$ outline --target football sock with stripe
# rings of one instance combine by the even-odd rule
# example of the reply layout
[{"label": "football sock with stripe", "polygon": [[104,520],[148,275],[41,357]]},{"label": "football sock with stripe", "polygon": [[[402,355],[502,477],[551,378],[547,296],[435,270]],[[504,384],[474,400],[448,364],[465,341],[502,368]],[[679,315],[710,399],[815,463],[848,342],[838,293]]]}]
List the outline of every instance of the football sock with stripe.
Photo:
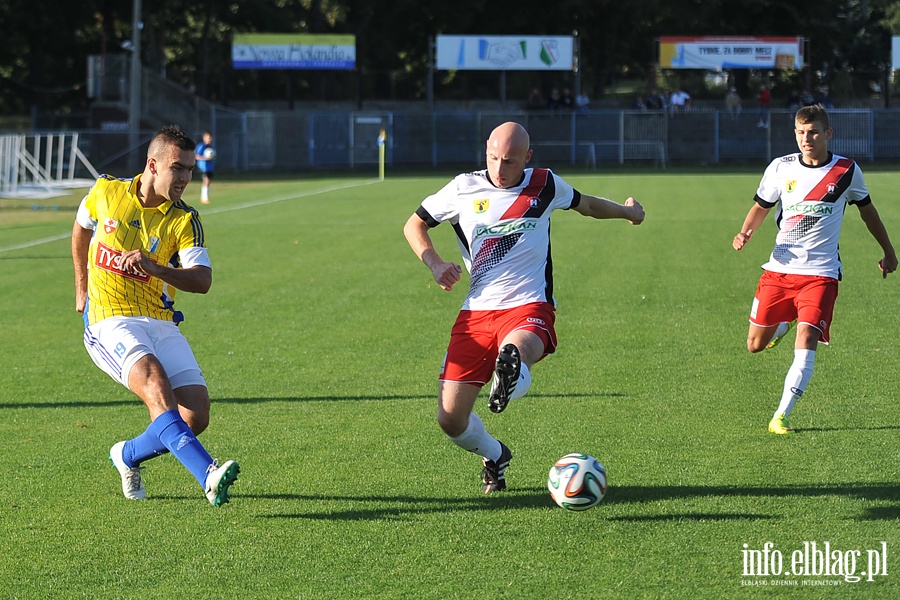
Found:
[{"label": "football sock with stripe", "polygon": [[486,430],[481,420],[475,413],[471,413],[469,417],[469,422],[465,431],[461,434],[457,436],[447,436],[451,441],[458,446],[468,451],[494,461],[498,460],[502,452],[500,442],[491,436]]},{"label": "football sock with stripe", "polygon": [[796,403],[803,394],[812,376],[816,351],[804,349],[794,349],[795,358],[786,376],[782,398],[775,414],[781,414],[788,416]]},{"label": "football sock with stripe", "polygon": [[183,419],[178,410],[170,410],[159,415],[150,425],[148,431],[154,431],[161,442],[194,476],[205,490],[208,467],[214,462],[212,458]]}]

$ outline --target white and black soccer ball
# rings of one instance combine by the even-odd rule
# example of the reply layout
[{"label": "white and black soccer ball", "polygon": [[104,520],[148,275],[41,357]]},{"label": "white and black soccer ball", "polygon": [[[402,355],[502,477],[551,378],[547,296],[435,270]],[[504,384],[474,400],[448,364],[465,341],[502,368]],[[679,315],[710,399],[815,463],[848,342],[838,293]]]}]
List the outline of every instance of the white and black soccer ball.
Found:
[{"label": "white and black soccer ball", "polygon": [[565,509],[576,511],[582,511],[593,507],[600,503],[607,490],[607,476],[605,468],[595,457],[584,454],[578,453],[570,453],[557,460],[550,470],[547,483],[550,494],[555,503]]},{"label": "white and black soccer ball", "polygon": [[208,147],[204,149],[203,154],[202,154],[205,160],[213,160],[216,158],[217,154],[214,148]]}]

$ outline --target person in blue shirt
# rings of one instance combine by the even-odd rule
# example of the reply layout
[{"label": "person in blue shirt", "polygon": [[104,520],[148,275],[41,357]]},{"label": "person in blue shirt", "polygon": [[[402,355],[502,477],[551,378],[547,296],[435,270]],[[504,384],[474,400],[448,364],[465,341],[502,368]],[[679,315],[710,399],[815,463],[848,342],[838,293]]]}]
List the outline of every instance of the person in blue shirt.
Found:
[{"label": "person in blue shirt", "polygon": [[197,168],[202,176],[200,203],[207,204],[210,202],[209,193],[210,184],[214,174],[216,153],[212,143],[213,136],[210,131],[205,131],[202,135],[202,141],[196,147],[195,152],[197,164]]}]

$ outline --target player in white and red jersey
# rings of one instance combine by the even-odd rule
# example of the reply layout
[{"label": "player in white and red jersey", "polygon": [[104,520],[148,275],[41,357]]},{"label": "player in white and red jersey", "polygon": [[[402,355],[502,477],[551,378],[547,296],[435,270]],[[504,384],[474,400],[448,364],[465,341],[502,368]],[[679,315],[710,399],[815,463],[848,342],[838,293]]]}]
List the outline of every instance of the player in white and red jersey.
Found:
[{"label": "player in white and red jersey", "polygon": [[769,424],[768,431],[778,434],[792,433],[786,421],[796,402],[803,394],[812,375],[818,342],[829,344],[832,317],[842,271],[838,247],[839,236],[847,204],[855,205],[868,229],[883,250],[883,257],[878,263],[884,278],[897,269],[898,260],[885,227],[872,202],[859,167],[853,160],[833,154],[827,149],[832,133],[827,112],[820,104],[801,108],[795,116],[795,135],[800,152],[776,159],[767,167],[755,197],[755,202],[733,242],[735,250],[741,250],[774,207],[778,207],[775,216],[778,232],[773,250],[761,276],[751,310],[747,345],[749,351],[755,353],[777,345],[793,324],[797,323],[794,360],[787,373],[781,400]]},{"label": "player in white and red jersey", "polygon": [[206,294],[212,283],[212,273],[199,214],[181,200],[195,165],[194,142],[178,126],[166,126],[150,142],[144,171],[130,181],[101,176],[81,203],[73,228],[72,241],[77,311],[85,315],[84,343],[95,365],[139,396],[150,413],[151,423],[143,434],[111,446],[110,457],[121,476],[124,496],[142,500],[146,494],[140,472],[142,462],[170,451],[197,479],[211,504],[218,506],[228,501],[228,490],[240,471],[237,462],[229,460],[218,466],[196,437],[208,426],[210,403],[206,382],[187,341],[177,327],[183,316],[174,309],[175,289]]},{"label": "player in white and red jersey", "polygon": [[434,248],[428,229],[448,221],[455,231],[466,269],[470,274],[469,290],[453,329],[440,377],[438,423],[453,443],[483,458],[483,492],[490,493],[505,489],[505,471],[512,456],[508,447],[491,436],[472,409],[481,388],[492,379],[488,405],[491,411],[500,413],[510,400],[524,396],[531,382],[530,369],[538,360],[555,351],[556,343],[552,264],[550,252],[550,214],[557,209],[571,209],[583,215],[599,219],[622,218],[639,225],[644,219],[644,209],[631,197],[622,204],[578,192],[549,169],[525,168],[532,155],[528,133],[520,124],[507,122],[494,129],[487,143],[486,170],[459,175],[437,193],[426,198],[404,226],[404,235],[417,256],[430,268],[435,281],[447,292],[461,279],[462,266],[442,259]]}]

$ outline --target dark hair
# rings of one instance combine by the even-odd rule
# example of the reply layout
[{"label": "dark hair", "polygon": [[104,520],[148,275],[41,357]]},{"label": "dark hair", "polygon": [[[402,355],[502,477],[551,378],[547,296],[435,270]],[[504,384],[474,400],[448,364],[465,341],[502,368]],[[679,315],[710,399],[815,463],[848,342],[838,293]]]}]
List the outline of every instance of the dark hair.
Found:
[{"label": "dark hair", "polygon": [[168,146],[173,145],[182,150],[189,150],[193,151],[197,145],[177,124],[171,124],[163,127],[154,135],[150,142],[148,149],[148,156],[155,156]]},{"label": "dark hair", "polygon": [[820,104],[814,104],[802,107],[797,112],[795,116],[795,121],[802,124],[821,123],[824,127],[824,129],[829,129],[830,125],[829,118],[826,109]]}]

